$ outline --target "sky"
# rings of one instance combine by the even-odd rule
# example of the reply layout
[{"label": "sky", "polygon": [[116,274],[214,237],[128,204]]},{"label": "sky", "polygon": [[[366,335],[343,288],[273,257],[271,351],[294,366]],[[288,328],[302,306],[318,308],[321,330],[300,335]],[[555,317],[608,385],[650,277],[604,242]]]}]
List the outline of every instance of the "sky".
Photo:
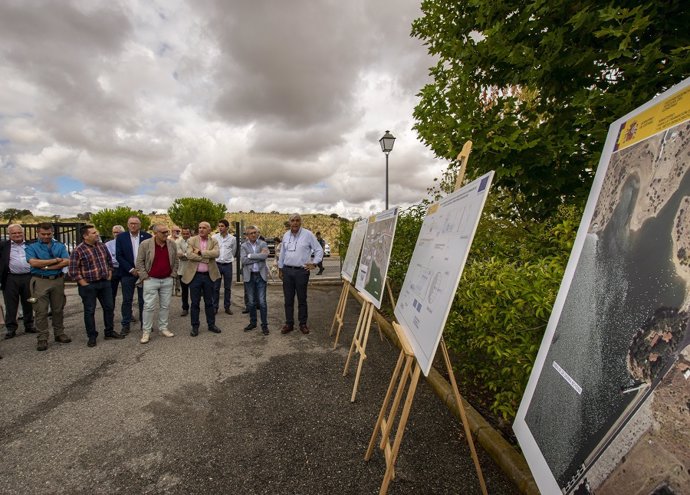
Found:
[{"label": "sky", "polygon": [[239,0],[145,0],[69,1],[3,0],[0,4],[0,208],[30,209],[34,214],[70,216],[125,205],[137,210],[165,212],[176,197],[206,197],[225,204],[229,211],[332,213],[351,219],[382,211],[385,203],[385,156],[377,142],[387,129],[397,138],[389,159],[389,205],[402,207],[419,202],[448,163],[435,158],[416,136],[412,112],[434,62],[421,41],[410,37],[411,22],[421,15],[419,0]]}]

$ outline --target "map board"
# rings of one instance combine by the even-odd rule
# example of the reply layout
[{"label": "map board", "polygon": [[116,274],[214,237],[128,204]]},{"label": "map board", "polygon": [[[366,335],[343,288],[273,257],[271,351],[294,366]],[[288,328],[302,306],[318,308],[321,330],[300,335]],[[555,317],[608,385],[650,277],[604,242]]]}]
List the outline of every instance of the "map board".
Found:
[{"label": "map board", "polygon": [[352,283],[353,278],[363,243],[367,227],[368,219],[364,219],[357,222],[354,227],[351,235],[347,250],[345,259],[342,266],[341,273],[342,278],[351,283]]},{"label": "map board", "polygon": [[394,207],[369,218],[366,230],[355,286],[363,297],[379,309],[383,298],[386,277],[389,264],[399,208]]},{"label": "map board", "polygon": [[428,376],[457,288],[493,177],[493,171],[470,183],[429,207],[417,240],[413,254],[395,309],[395,315],[406,334],[424,375]]},{"label": "map board", "polygon": [[690,484],[690,334],[688,330],[690,297],[690,81],[685,81],[617,121],[611,126],[571,256],[544,337],[513,427],[541,493],[614,494],[688,493]]}]

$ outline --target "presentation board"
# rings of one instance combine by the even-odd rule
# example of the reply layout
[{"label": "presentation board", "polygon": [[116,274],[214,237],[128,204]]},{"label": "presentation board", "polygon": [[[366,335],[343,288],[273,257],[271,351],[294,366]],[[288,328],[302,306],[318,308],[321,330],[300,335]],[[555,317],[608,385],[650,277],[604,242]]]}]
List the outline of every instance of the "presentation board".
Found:
[{"label": "presentation board", "polygon": [[342,278],[351,283],[353,279],[362,247],[368,222],[368,219],[362,219],[356,223],[353,229],[348,246],[345,259],[342,266],[341,273]]},{"label": "presentation board", "polygon": [[386,277],[389,264],[399,208],[394,207],[369,218],[368,222],[358,269],[355,287],[365,299],[372,303],[379,310],[383,297]]},{"label": "presentation board", "polygon": [[688,330],[690,299],[690,127],[690,80],[685,81],[617,121],[611,125],[586,208],[555,304],[513,427],[541,493],[683,493],[690,487],[690,415],[687,408],[690,401],[690,334]]},{"label": "presentation board", "polygon": [[414,349],[415,356],[425,376],[429,373],[457,288],[493,177],[493,171],[470,183],[429,207],[419,234],[415,247],[395,309],[395,315]]}]

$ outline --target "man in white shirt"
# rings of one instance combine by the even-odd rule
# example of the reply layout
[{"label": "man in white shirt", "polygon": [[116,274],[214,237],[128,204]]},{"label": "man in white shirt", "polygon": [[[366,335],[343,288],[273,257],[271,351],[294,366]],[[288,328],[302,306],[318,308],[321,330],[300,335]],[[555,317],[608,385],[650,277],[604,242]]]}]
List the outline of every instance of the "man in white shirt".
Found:
[{"label": "man in white shirt", "polygon": [[224,299],[223,303],[226,314],[232,315],[233,313],[230,308],[231,302],[231,295],[233,268],[233,263],[237,246],[235,237],[229,233],[229,223],[225,218],[218,221],[218,233],[214,234],[213,238],[218,242],[220,253],[216,261],[221,277],[214,282],[214,291],[213,302],[215,314],[218,312],[220,304],[220,294],[221,282],[224,286]]},{"label": "man in white shirt", "polygon": [[[304,334],[309,334],[307,323],[308,316],[307,297],[307,289],[310,273],[323,258],[323,251],[318,241],[312,232],[301,227],[302,220],[300,214],[293,214],[290,218],[290,228],[282,237],[282,243],[278,265],[280,278],[283,282],[284,301],[286,320],[280,333],[285,334],[291,332],[294,328],[294,299],[296,294],[298,301],[298,318],[300,331]],[[314,254],[312,261],[312,250]]]},{"label": "man in white shirt", "polygon": [[119,264],[116,257],[116,238],[120,233],[124,232],[124,227],[120,225],[114,225],[111,230],[112,234],[112,239],[106,242],[105,245],[110,254],[114,269],[112,275],[110,282],[111,282],[111,287],[113,302],[114,304],[121,279],[119,271]]}]

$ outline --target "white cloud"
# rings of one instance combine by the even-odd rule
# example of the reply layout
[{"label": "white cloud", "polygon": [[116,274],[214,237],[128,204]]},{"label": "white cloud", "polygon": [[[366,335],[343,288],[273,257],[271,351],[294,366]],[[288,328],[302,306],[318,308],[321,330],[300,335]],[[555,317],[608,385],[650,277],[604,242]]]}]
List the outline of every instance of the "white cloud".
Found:
[{"label": "white cloud", "polygon": [[[0,140],[1,208],[20,207],[47,214],[69,215],[123,204],[146,211],[165,210],[177,196],[206,196],[226,204],[230,210],[332,212],[355,218],[384,208],[385,160],[377,141],[387,128],[398,138],[389,161],[390,205],[418,202],[447,164],[434,159],[412,131],[412,112],[432,61],[419,41],[409,38],[410,23],[419,13],[418,2],[387,0],[383,2],[318,0],[227,2],[221,0],[146,2],[136,0],[51,2],[11,0],[0,5]],[[69,190],[74,183],[84,185],[82,190]]]}]

